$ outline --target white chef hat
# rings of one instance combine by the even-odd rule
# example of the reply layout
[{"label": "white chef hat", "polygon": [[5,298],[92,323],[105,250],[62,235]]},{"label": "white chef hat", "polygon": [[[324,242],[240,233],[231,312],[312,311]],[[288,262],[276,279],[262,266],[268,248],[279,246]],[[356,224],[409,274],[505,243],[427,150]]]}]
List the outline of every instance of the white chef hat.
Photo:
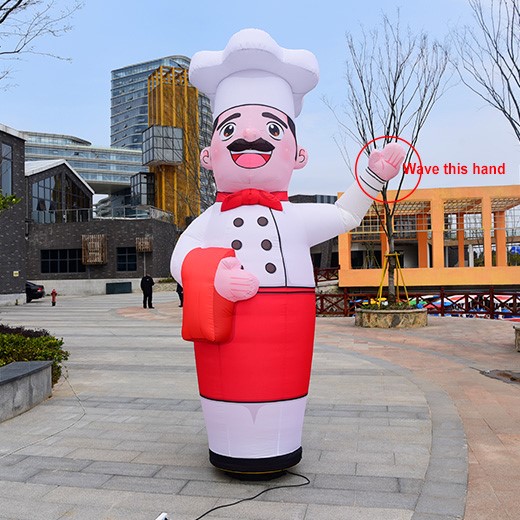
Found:
[{"label": "white chef hat", "polygon": [[190,82],[210,99],[214,118],[229,108],[246,104],[257,104],[270,106],[278,109],[293,119],[301,112],[303,96],[316,86],[319,78],[319,68],[315,55],[309,51],[281,48],[268,33],[258,29],[244,29],[233,35],[223,51],[198,51],[192,58],[189,72]]}]

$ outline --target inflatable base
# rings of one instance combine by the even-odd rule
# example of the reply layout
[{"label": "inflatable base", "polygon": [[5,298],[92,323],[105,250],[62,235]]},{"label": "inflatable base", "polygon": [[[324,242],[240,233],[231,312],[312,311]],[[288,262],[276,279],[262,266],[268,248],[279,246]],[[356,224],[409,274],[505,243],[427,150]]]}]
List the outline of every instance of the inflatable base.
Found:
[{"label": "inflatable base", "polygon": [[237,480],[250,482],[255,481],[267,481],[277,479],[287,474],[286,470],[279,471],[266,473],[246,473],[230,472],[223,470],[221,470],[229,476]]},{"label": "inflatable base", "polygon": [[275,457],[254,459],[244,458],[237,458],[220,455],[209,450],[209,457],[211,464],[235,478],[242,480],[269,480],[283,476],[286,470],[299,463],[302,457],[302,449],[301,447],[291,453]]}]

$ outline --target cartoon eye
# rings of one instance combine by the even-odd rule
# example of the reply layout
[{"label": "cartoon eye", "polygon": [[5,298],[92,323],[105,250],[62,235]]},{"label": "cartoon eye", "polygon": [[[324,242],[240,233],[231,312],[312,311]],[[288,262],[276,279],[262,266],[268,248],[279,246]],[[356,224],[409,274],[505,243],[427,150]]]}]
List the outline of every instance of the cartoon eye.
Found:
[{"label": "cartoon eye", "polygon": [[222,141],[225,141],[229,139],[234,135],[236,126],[235,123],[227,123],[219,132],[219,134]]},{"label": "cartoon eye", "polygon": [[282,126],[275,122],[270,121],[267,125],[267,129],[270,136],[276,140],[281,140],[284,134],[284,130],[283,130]]}]

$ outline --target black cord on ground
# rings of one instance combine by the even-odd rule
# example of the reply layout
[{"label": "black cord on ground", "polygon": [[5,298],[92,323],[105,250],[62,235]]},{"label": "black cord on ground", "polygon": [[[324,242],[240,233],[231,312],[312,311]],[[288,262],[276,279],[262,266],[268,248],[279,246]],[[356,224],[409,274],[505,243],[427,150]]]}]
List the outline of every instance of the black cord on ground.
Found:
[{"label": "black cord on ground", "polygon": [[194,520],[198,520],[219,509],[230,507],[241,503],[246,501],[250,501],[255,499],[261,495],[267,492],[278,489],[302,487],[310,484],[309,478],[303,475],[290,471],[286,471],[287,474],[293,475],[304,479],[305,482],[298,484],[288,484],[271,487],[266,489],[251,497],[246,498],[227,504],[217,506],[207,511],[200,516]]}]

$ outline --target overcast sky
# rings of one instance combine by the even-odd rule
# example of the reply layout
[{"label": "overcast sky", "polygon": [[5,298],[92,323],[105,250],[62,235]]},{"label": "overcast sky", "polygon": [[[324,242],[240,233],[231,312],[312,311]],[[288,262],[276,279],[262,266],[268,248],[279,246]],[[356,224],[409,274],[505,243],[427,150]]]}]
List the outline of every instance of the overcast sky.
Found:
[{"label": "overcast sky", "polygon": [[[71,63],[35,55],[11,64],[14,74],[11,80],[16,86],[0,91],[0,122],[15,129],[75,135],[100,146],[110,146],[110,70],[168,55],[182,54],[191,57],[197,50],[221,50],[234,32],[247,27],[256,27],[267,31],[280,45],[290,48],[304,48],[316,53],[320,66],[320,81],[316,89],[306,96],[302,113],[297,122],[299,144],[308,150],[310,158],[307,167],[294,173],[290,193],[317,193],[330,194],[342,191],[353,181],[333,139],[339,131],[334,117],[323,101],[325,95],[340,113],[345,97],[345,32],[359,33],[361,25],[368,29],[380,24],[382,12],[394,16],[396,7],[400,7],[402,23],[428,32],[432,37],[443,41],[450,29],[473,23],[467,0],[404,0],[395,2],[380,0],[365,2],[345,0],[297,1],[264,0],[260,2],[197,0],[193,2],[169,0],[86,0],[83,8],[74,15],[71,32],[57,39],[51,38],[37,42],[39,50],[71,58]],[[502,176],[452,175],[423,176],[421,187],[503,184],[520,184],[520,146],[504,117],[489,107],[453,77],[450,88],[435,107],[422,134],[417,147],[424,164],[441,166],[446,163],[499,165],[505,163],[506,174]],[[348,151],[353,157],[358,152],[353,145]]]}]

